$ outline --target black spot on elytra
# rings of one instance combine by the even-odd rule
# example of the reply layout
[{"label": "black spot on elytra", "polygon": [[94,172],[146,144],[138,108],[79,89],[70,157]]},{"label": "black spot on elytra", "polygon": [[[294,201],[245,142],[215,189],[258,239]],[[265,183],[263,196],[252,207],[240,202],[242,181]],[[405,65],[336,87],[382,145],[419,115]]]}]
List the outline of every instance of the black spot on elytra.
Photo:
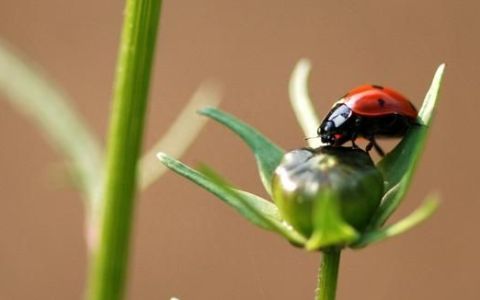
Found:
[{"label": "black spot on elytra", "polygon": [[385,100],[380,98],[380,99],[377,100],[378,103],[380,107],[384,107],[385,105]]},{"label": "black spot on elytra", "polygon": [[372,85],[373,88],[382,90],[385,88],[383,86],[377,85]]}]

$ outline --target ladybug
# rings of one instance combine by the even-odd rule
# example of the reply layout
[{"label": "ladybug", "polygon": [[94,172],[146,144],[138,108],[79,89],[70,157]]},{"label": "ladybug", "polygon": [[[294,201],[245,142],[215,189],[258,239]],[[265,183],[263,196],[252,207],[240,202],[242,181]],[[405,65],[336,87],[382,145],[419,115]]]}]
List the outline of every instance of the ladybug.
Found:
[{"label": "ladybug", "polygon": [[335,103],[330,111],[322,122],[317,132],[323,143],[333,146],[340,146],[348,141],[352,141],[352,147],[357,148],[355,141],[357,137],[362,137],[367,139],[369,143],[366,147],[367,153],[373,146],[380,156],[384,156],[384,152],[377,143],[375,137],[403,137],[408,129],[413,125],[417,124],[417,117],[418,113],[413,104],[402,95],[393,89],[376,85],[362,85],[352,90]]}]

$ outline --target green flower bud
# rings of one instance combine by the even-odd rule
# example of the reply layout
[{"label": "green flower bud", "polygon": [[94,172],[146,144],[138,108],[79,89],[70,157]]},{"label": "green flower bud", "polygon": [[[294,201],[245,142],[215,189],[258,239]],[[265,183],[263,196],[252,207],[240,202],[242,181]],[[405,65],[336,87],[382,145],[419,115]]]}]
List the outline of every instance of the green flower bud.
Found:
[{"label": "green flower bud", "polygon": [[367,153],[363,150],[340,147],[322,147],[317,149],[304,148],[291,151],[284,156],[274,175],[272,186],[273,198],[285,220],[308,239],[306,247],[312,250],[334,245],[344,245],[356,239],[358,231],[363,231],[377,208],[383,194],[383,180],[382,176]]}]

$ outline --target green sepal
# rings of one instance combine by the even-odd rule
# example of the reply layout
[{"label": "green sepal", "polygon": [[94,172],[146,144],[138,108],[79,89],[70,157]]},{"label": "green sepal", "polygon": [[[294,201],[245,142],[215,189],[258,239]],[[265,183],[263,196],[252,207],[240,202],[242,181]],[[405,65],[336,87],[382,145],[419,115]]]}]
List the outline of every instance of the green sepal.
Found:
[{"label": "green sepal", "polygon": [[262,182],[266,191],[271,195],[271,184],[274,171],[279,164],[285,151],[275,144],[257,130],[249,125],[241,121],[235,117],[216,108],[212,107],[208,107],[199,110],[199,113],[211,118],[230,129],[235,133],[249,146],[255,157]]},{"label": "green sepal", "polygon": [[318,194],[317,198],[314,202],[313,211],[314,231],[305,245],[306,250],[319,250],[331,246],[338,246],[347,245],[355,241],[358,237],[358,233],[354,228],[344,221],[341,215],[339,204],[339,200],[335,198],[334,194],[325,190],[324,192]]},{"label": "green sepal", "polygon": [[164,165],[178,174],[188,179],[216,196],[221,200],[233,208],[250,222],[264,229],[277,232],[293,243],[299,245],[304,244],[305,238],[297,232],[281,219],[277,207],[272,203],[256,195],[247,192],[234,189],[227,184],[224,180],[207,168],[203,168],[201,173],[195,170],[175,159],[163,153],[159,153],[157,156]]},{"label": "green sepal", "polygon": [[385,194],[379,207],[370,224],[370,229],[380,228],[388,219],[400,204],[406,193],[411,182],[414,171],[424,147],[436,105],[443,76],[445,65],[443,64],[438,67],[419,113],[418,120],[419,124],[412,127],[396,148],[389,153],[377,164],[385,179]]},{"label": "green sepal", "polygon": [[360,239],[350,246],[352,248],[362,248],[374,243],[377,243],[386,239],[397,236],[407,231],[412,229],[425,221],[432,216],[439,206],[439,202],[436,196],[430,196],[424,201],[420,207],[404,218],[397,222],[384,228],[379,229],[368,232],[363,235]]}]

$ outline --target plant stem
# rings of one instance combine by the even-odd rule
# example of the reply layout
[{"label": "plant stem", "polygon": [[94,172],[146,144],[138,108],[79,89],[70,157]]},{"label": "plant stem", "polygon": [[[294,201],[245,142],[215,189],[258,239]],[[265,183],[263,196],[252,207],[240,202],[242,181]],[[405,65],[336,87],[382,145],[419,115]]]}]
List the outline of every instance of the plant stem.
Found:
[{"label": "plant stem", "polygon": [[319,269],[317,287],[315,300],[335,300],[337,282],[340,259],[341,250],[335,249],[330,249],[323,252],[323,256],[321,265]]},{"label": "plant stem", "polygon": [[145,114],[159,18],[161,5],[161,0],[127,0],[114,90],[113,103],[107,146],[106,175],[104,185],[104,193],[100,224],[100,238],[98,248],[92,256],[86,297],[91,300],[115,300],[123,298],[125,287],[129,248],[129,240],[134,208],[137,163],[142,143]]}]

